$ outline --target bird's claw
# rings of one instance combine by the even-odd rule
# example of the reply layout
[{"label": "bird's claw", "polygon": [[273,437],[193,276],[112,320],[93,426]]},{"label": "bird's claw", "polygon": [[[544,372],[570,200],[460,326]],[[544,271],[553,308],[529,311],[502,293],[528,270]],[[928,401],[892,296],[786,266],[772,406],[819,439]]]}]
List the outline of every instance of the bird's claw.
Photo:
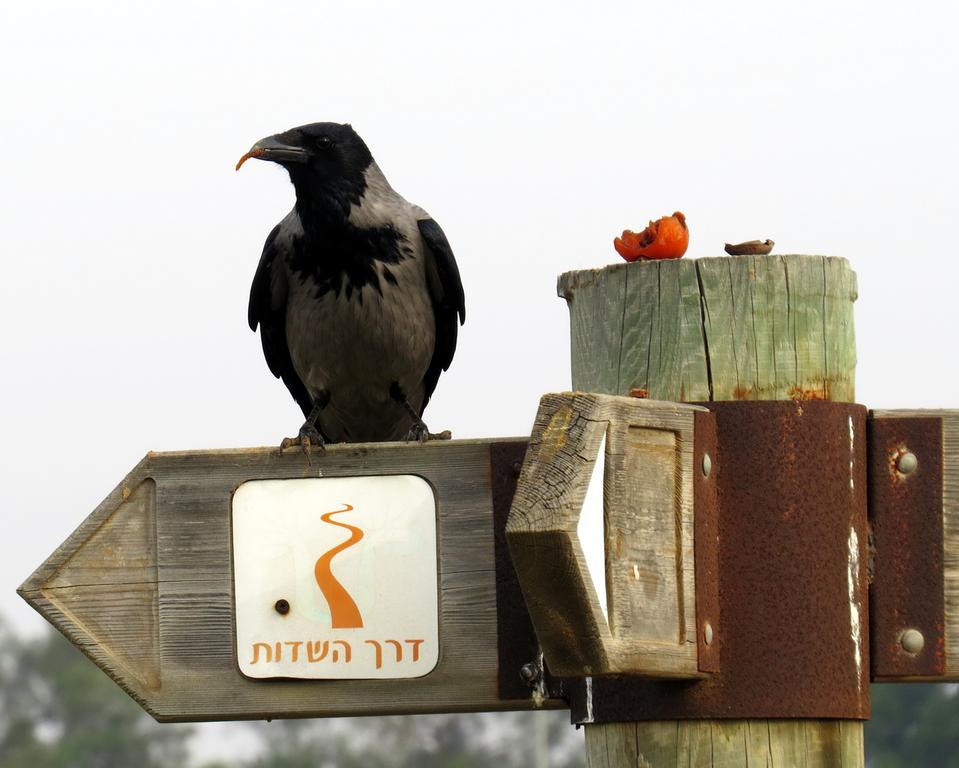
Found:
[{"label": "bird's claw", "polygon": [[430,437],[429,431],[425,424],[421,421],[413,423],[406,437],[406,442],[414,442],[425,443]]},{"label": "bird's claw", "polygon": [[317,429],[312,425],[307,423],[302,426],[296,437],[286,437],[281,441],[280,448],[281,453],[286,449],[298,445],[306,456],[309,463],[311,463],[311,449],[315,447],[321,450],[325,449],[325,441]]},{"label": "bird's claw", "polygon": [[423,422],[421,422],[412,426],[409,431],[406,438],[407,442],[415,442],[424,443],[431,440],[450,440],[452,436],[448,429],[438,433],[431,433]]}]

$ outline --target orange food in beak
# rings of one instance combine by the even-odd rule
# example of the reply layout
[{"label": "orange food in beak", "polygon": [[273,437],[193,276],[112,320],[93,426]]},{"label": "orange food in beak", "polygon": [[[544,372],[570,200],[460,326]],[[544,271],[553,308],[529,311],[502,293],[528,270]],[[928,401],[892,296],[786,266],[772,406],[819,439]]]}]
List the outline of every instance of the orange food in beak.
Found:
[{"label": "orange food in beak", "polygon": [[668,216],[650,222],[648,227],[639,234],[626,229],[621,236],[614,239],[614,245],[618,253],[626,260],[630,262],[640,259],[649,260],[681,258],[685,253],[688,246],[689,235],[684,214],[676,211],[672,216]]}]

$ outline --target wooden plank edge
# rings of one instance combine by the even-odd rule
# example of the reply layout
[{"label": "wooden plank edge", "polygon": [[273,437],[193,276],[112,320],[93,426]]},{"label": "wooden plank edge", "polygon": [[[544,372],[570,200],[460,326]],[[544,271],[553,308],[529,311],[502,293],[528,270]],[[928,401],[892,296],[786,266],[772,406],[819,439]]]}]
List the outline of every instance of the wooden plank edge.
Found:
[{"label": "wooden plank edge", "polygon": [[[313,457],[321,457],[326,453],[336,454],[367,453],[373,451],[407,448],[411,450],[443,448],[449,446],[485,446],[495,443],[528,441],[528,437],[509,436],[511,437],[492,437],[443,440],[432,440],[422,443],[407,441],[352,443],[332,443],[319,450],[314,451]],[[188,449],[165,451],[149,451],[143,460],[158,458],[179,458],[197,456],[207,457],[228,456],[264,456],[272,454],[277,457],[305,458],[300,448],[288,448],[281,453],[277,446],[254,446],[252,447],[197,449]]]},{"label": "wooden plank edge", "polygon": [[126,499],[126,495],[130,490],[134,489],[150,476],[149,465],[152,457],[148,453],[116,486],[91,513],[87,514],[81,522],[67,537],[34,571],[17,589],[17,593],[26,599],[25,593],[34,590],[39,592],[101,527],[107,521]]},{"label": "wooden plank edge", "polygon": [[151,716],[163,723],[158,713],[149,703],[148,698],[149,694],[133,684],[125,677],[121,676],[125,669],[115,669],[115,659],[107,655],[96,641],[82,626],[67,619],[52,601],[43,594],[42,589],[27,588],[24,584],[16,592],[55,629],[82,653]]}]

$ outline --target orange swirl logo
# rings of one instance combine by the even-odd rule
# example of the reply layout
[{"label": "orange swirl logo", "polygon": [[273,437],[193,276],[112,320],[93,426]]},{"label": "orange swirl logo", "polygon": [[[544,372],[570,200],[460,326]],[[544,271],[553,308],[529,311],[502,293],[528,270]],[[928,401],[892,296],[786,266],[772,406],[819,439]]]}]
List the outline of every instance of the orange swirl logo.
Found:
[{"label": "orange swirl logo", "polygon": [[344,508],[325,513],[321,517],[321,521],[349,530],[351,535],[348,539],[332,548],[317,560],[314,571],[316,581],[329,606],[333,628],[360,628],[364,626],[361,614],[354,600],[344,586],[336,579],[331,570],[331,561],[337,554],[359,542],[363,537],[363,531],[358,527],[331,519],[335,515],[354,510],[352,505],[344,503]]}]

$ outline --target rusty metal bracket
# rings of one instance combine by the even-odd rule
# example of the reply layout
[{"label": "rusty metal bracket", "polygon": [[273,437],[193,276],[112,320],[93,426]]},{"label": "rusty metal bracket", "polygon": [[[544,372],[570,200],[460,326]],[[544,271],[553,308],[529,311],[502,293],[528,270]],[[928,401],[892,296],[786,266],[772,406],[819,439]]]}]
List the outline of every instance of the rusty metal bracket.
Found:
[{"label": "rusty metal bracket", "polygon": [[[723,645],[719,668],[709,679],[698,681],[662,681],[621,677],[566,679],[572,719],[575,723],[702,718],[868,718],[869,649],[867,609],[866,408],[855,404],[815,401],[811,402],[705,402],[716,422],[716,445],[710,475],[719,504],[718,533],[719,618],[713,629],[713,641]],[[707,519],[697,525],[697,535],[708,529]],[[697,539],[697,558],[705,554]]]},{"label": "rusty metal bracket", "polygon": [[937,416],[921,417],[871,414],[869,421],[869,510],[873,550],[870,598],[871,609],[872,675],[874,680],[933,679],[945,675],[943,515],[943,457],[942,418]]}]

